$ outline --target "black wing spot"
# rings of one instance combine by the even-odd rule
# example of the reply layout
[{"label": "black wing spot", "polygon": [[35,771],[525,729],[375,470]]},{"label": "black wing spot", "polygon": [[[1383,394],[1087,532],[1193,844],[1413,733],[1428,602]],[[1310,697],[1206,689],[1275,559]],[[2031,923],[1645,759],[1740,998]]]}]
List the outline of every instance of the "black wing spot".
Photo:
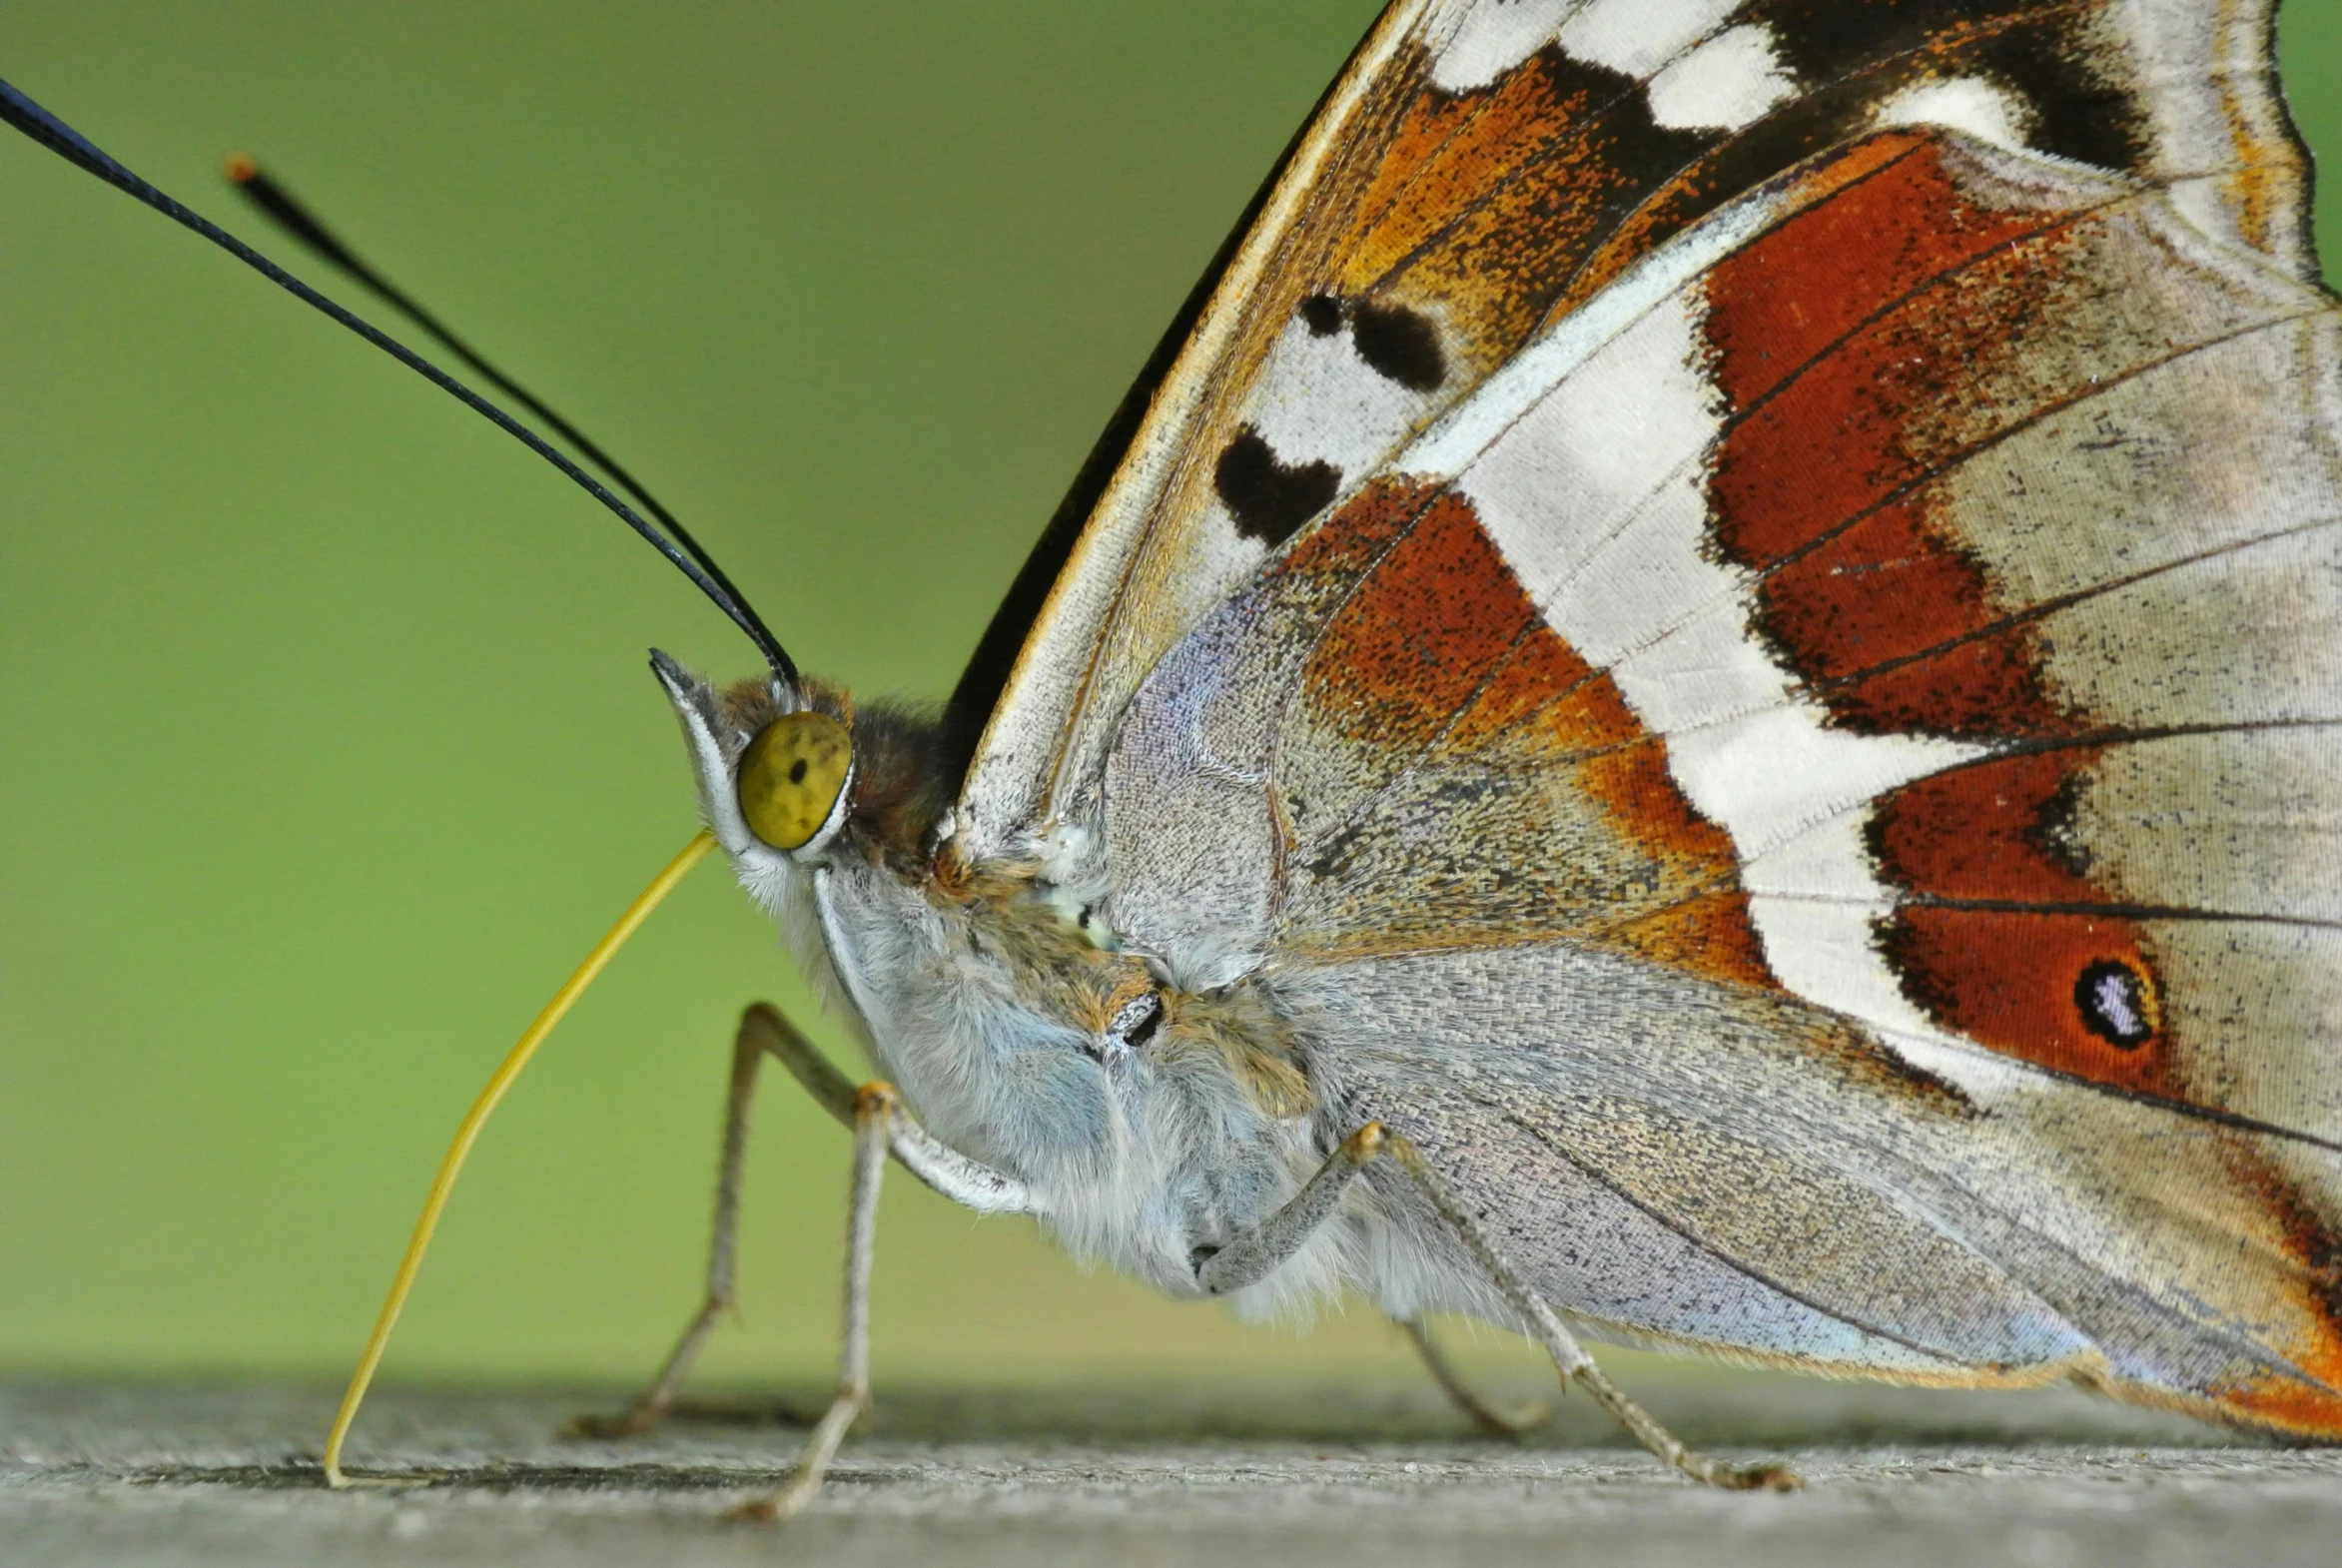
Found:
[{"label": "black wing spot", "polygon": [[1312,334],[1318,337],[1330,336],[1339,330],[1342,324],[1343,313],[1340,301],[1328,295],[1319,294],[1308,297],[1301,302],[1299,309],[1300,316]]},{"label": "black wing spot", "polygon": [[1436,390],[1445,380],[1444,359],[1434,325],[1423,316],[1405,308],[1361,304],[1351,310],[1352,339],[1359,357],[1378,374],[1412,391],[1426,392]]},{"label": "black wing spot", "polygon": [[2117,960],[2101,960],[2086,967],[2075,984],[2074,999],[2086,1029],[2119,1048],[2131,1051],[2147,1043],[2155,1033],[2156,1004],[2146,979],[2129,965]]},{"label": "black wing spot", "polygon": [[1247,426],[1225,447],[1215,467],[1214,484],[1217,495],[1229,509],[1239,533],[1275,548],[1335,498],[1340,482],[1340,469],[1322,460],[1288,466],[1281,462],[1267,440]]}]

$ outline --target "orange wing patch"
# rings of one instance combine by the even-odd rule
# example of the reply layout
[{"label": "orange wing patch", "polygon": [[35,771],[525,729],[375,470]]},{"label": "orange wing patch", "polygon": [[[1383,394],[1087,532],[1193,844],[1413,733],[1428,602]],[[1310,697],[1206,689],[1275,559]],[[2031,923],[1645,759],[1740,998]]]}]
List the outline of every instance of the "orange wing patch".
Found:
[{"label": "orange wing patch", "polygon": [[[1269,578],[1373,556],[1324,625],[1299,677],[1298,700],[1279,741],[1278,778],[1304,884],[1287,916],[1304,930],[1333,916],[1346,948],[1368,938],[1377,946],[1419,948],[1571,937],[1740,985],[1773,986],[1747,913],[1730,836],[1693,809],[1668,771],[1665,743],[1637,721],[1609,677],[1593,670],[1543,620],[1462,497],[1385,485],[1345,506],[1304,539]],[[1404,536],[1379,543],[1395,524]]]},{"label": "orange wing patch", "polygon": [[1646,731],[1608,675],[1597,671],[1540,619],[1525,633],[1496,668],[1442,741],[1442,748],[1459,756],[1498,749],[1522,761],[1572,762],[1592,752],[1619,749],[1645,738]]},{"label": "orange wing patch", "polygon": [[2295,1326],[2293,1333],[2274,1336],[2306,1378],[2270,1373],[2210,1390],[2221,1403],[2254,1420],[2297,1433],[2329,1438],[2342,1430],[2342,1238],[2322,1215],[2316,1198],[2258,1155],[2240,1151],[2236,1164],[2238,1177],[2264,1201],[2274,1232],[2271,1243],[2290,1265]]},{"label": "orange wing patch", "polygon": [[1445,323],[1460,357],[1485,374],[1527,339],[1588,258],[1653,187],[1693,161],[1715,140],[1713,134],[1665,130],[1653,124],[1642,85],[1616,72],[1573,60],[1550,46],[1488,87],[1453,98],[1434,91],[1417,98],[1358,209],[1360,222],[1335,275],[1344,294],[1385,296],[1431,311]]}]

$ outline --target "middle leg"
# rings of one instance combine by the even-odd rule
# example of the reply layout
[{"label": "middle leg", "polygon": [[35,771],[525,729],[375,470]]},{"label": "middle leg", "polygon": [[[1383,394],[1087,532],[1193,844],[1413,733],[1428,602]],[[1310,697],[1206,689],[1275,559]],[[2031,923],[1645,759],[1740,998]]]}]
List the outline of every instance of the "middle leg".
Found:
[{"label": "middle leg", "polygon": [[1552,1406],[1533,1402],[1508,1413],[1495,1408],[1470,1387],[1433,1336],[1427,1323],[1417,1317],[1398,1320],[1432,1377],[1449,1399],[1489,1436],[1519,1438],[1552,1418]]},{"label": "middle leg", "polygon": [[1654,1455],[1691,1478],[1727,1489],[1793,1489],[1803,1484],[1793,1471],[1777,1463],[1740,1467],[1717,1461],[1686,1446],[1607,1378],[1532,1284],[1514,1267],[1411,1144],[1370,1121],[1348,1137],[1295,1196],[1253,1230],[1221,1249],[1200,1249],[1194,1259],[1197,1282],[1207,1293],[1222,1294],[1258,1281],[1286,1261],[1337,1208],[1348,1185],[1375,1158],[1393,1157],[1551,1356],[1565,1384],[1575,1381]]}]

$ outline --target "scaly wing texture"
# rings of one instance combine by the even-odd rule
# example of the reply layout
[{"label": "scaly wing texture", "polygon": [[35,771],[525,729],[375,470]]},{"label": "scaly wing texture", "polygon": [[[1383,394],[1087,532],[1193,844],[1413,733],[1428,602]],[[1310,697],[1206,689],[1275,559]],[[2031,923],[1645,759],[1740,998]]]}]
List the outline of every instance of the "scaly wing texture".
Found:
[{"label": "scaly wing texture", "polygon": [[1398,0],[1376,25],[1295,145],[1093,507],[1087,483],[1072,502],[1090,511],[1005,683],[993,667],[1014,647],[1028,594],[1069,545],[1055,528],[963,685],[963,698],[995,707],[967,779],[958,821],[971,854],[1008,853],[1047,821],[1079,813],[1130,698],[1155,663],[1306,520],[1356,487],[1551,322],[1590,300],[1655,246],[1797,162],[1888,122],[1948,123],[2155,183],[2200,230],[2310,277],[2303,156],[2282,111],[2269,56],[2274,0],[2005,0],[1728,4],[1721,0]]},{"label": "scaly wing texture", "polygon": [[[2143,133],[2090,167],[2050,133],[2073,119],[1970,58],[1903,84],[1787,170],[1710,202],[1541,318],[1488,375],[1220,597],[1133,683],[1100,774],[1115,927],[1201,986],[1262,972],[1310,1023],[1314,1083],[1349,1116],[1382,1116],[1440,1158],[1557,1302],[1620,1331],[1736,1353],[1926,1379],[2002,1382],[2079,1371],[2123,1392],[2306,1432],[2342,1435],[2342,327],[2285,223],[2299,190],[2268,163],[2158,164]],[[2228,36],[2167,6],[2027,12],[2036,41]],[[2211,55],[2139,79],[2265,83],[2265,60]],[[1791,55],[1740,44],[1746,102]],[[1760,25],[1739,12],[1678,61]],[[2261,120],[2230,114],[2231,152]]]}]

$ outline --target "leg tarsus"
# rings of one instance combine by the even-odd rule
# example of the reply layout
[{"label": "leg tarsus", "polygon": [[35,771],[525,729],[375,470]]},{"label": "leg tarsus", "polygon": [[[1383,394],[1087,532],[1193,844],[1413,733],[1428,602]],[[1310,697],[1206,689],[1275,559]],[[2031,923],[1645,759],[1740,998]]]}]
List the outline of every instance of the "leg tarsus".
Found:
[{"label": "leg tarsus", "polygon": [[839,1377],[836,1396],[816,1427],[794,1471],[776,1492],[733,1509],[731,1518],[770,1523],[787,1520],[802,1510],[817,1492],[850,1426],[869,1406],[868,1355],[869,1304],[878,1199],[898,1101],[892,1087],[878,1082],[864,1087],[855,1099],[856,1132],[845,1276]]},{"label": "leg tarsus", "polygon": [[738,1204],[750,1116],[760,1063],[778,1030],[788,1028],[772,1008],[759,1003],[746,1011],[736,1034],[727,1089],[725,1118],[704,1298],[655,1377],[626,1410],[616,1415],[589,1413],[573,1418],[563,1429],[566,1436],[602,1439],[637,1435],[655,1428],[669,1415],[680,1386],[720,1318],[734,1306]]},{"label": "leg tarsus", "polygon": [[563,1435],[582,1439],[616,1439],[639,1435],[655,1429],[674,1412],[674,1396],[688,1370],[729,1303],[710,1297],[691,1319],[658,1374],[639,1396],[621,1413],[585,1412],[571,1418],[562,1428]]},{"label": "leg tarsus", "polygon": [[1654,1455],[1689,1478],[1721,1489],[1790,1491],[1803,1489],[1803,1479],[1788,1465],[1771,1461],[1747,1465],[1734,1465],[1687,1447],[1646,1411],[1632,1401],[1580,1349],[1581,1365],[1564,1371],[1565,1378],[1574,1378],[1592,1397]]},{"label": "leg tarsus", "polygon": [[797,1515],[819,1490],[832,1460],[854,1420],[868,1409],[867,1389],[858,1394],[841,1390],[821,1417],[797,1466],[782,1486],[770,1495],[735,1506],[727,1516],[744,1522],[781,1523]]},{"label": "leg tarsus", "polygon": [[1488,1435],[1501,1438],[1518,1438],[1550,1421],[1554,1412],[1552,1405],[1531,1401],[1509,1413],[1500,1411],[1481,1398],[1466,1382],[1421,1319],[1411,1318],[1398,1321],[1418,1352],[1431,1376],[1454,1404]]}]

